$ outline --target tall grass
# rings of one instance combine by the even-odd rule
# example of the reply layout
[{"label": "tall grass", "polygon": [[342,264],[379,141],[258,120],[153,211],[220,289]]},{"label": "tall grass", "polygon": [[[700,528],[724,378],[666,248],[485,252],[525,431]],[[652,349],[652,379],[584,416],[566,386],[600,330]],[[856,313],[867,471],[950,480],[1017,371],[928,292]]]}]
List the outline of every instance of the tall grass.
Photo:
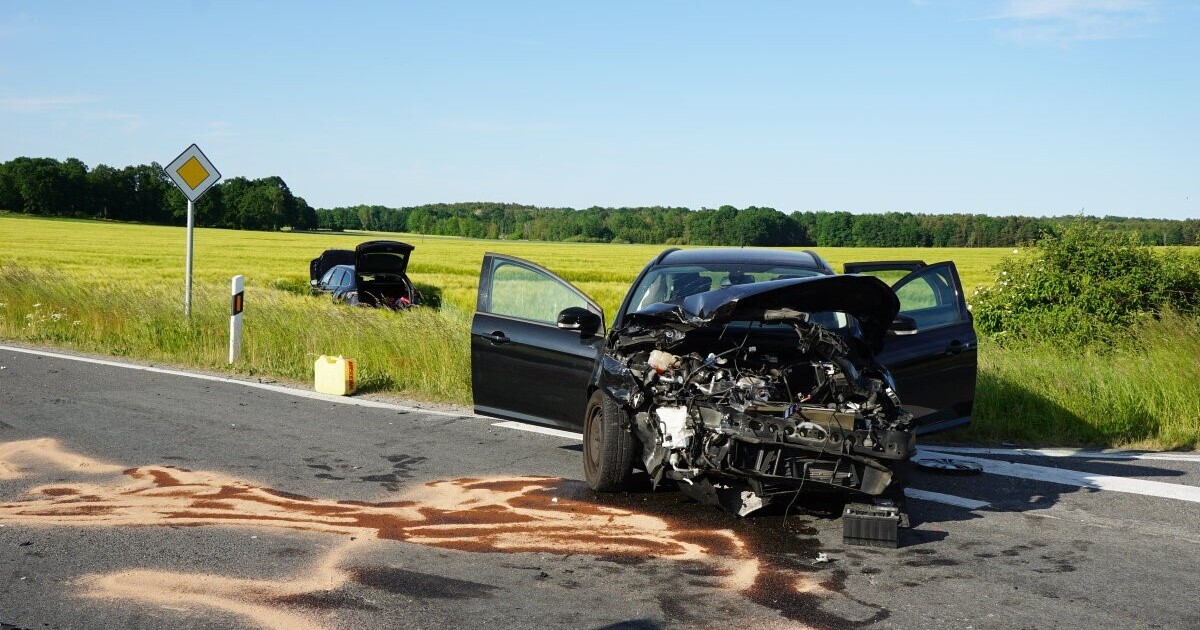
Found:
[{"label": "tall grass", "polygon": [[[248,286],[243,353],[235,367],[227,366],[228,294],[225,286],[197,285],[191,321],[183,319],[179,287],[92,283],[64,278],[52,271],[0,264],[0,334],[2,338],[214,370],[309,382],[313,363],[319,354],[342,354],[356,359],[363,391],[389,391],[420,399],[467,404],[470,400],[469,315],[453,306],[397,312],[349,307],[268,287]],[[1194,448],[1200,445],[1200,321],[1170,314],[1130,331],[1129,342],[1107,350],[1080,349],[1043,342],[1004,347],[984,341],[981,348],[974,426],[938,438],[974,442],[1014,441],[1025,444],[1160,448]]]},{"label": "tall grass", "polygon": [[227,287],[201,283],[195,287],[191,320],[183,318],[181,292],[176,286],[123,284],[79,281],[51,271],[0,265],[0,337],[146,360],[310,382],[314,362],[320,354],[341,354],[357,360],[359,384],[363,391],[391,390],[419,399],[463,403],[470,402],[469,318],[458,309],[414,309],[401,313],[336,305],[326,299],[299,295],[268,287],[247,287],[242,354],[234,368],[227,366],[229,299]]},{"label": "tall grass", "polygon": [[984,340],[980,347],[980,367],[973,426],[938,437],[943,440],[985,442],[1011,441],[1034,445],[1098,446],[1165,449],[1193,449],[1200,446],[1200,320],[1169,313],[1129,329],[1127,338],[1114,347],[1078,348],[1066,343],[1043,341],[1003,346]]}]

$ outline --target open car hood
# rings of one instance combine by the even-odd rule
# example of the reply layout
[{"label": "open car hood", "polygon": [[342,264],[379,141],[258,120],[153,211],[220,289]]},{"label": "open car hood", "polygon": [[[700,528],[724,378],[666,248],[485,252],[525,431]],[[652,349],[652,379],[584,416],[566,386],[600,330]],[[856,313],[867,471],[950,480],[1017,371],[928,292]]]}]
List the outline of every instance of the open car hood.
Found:
[{"label": "open car hood", "polygon": [[358,245],[354,252],[354,263],[358,275],[396,274],[401,275],[405,274],[410,254],[415,246],[397,241],[378,240],[365,242]]},{"label": "open car hood", "polygon": [[719,325],[733,321],[763,321],[767,311],[785,309],[809,312],[837,311],[853,315],[858,321],[865,340],[875,352],[882,343],[884,334],[899,311],[899,303],[893,291],[875,276],[837,275],[786,279],[730,286],[689,296],[676,303],[657,303],[630,314],[630,320],[648,324],[655,320],[681,323],[697,327]]},{"label": "open car hood", "polygon": [[355,261],[355,252],[352,250],[336,249],[330,249],[325,251],[318,257],[311,260],[310,265],[310,280],[320,280],[328,270],[337,265],[353,265]]}]

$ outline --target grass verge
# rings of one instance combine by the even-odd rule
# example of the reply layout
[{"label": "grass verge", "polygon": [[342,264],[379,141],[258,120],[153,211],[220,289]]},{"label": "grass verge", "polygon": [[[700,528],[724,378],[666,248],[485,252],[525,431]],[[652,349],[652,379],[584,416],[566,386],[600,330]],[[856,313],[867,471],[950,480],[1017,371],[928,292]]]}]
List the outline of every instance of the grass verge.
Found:
[{"label": "grass verge", "polygon": [[[196,285],[191,322],[184,321],[179,287],[92,282],[16,265],[0,265],[0,338],[206,369],[311,382],[313,362],[319,354],[340,354],[357,359],[361,391],[388,391],[423,400],[470,404],[469,314],[450,303],[441,310],[417,309],[398,313],[336,305],[325,299],[296,294],[292,287],[248,286],[243,353],[236,367],[227,366],[228,295],[226,286],[203,283]],[[936,436],[938,440],[989,443],[1008,441],[1041,446],[1093,446],[1168,449],[1197,448],[1200,441],[1200,321],[1171,315],[1130,331],[1128,342],[1114,348],[1083,350],[1043,342],[1003,347],[983,341],[974,420],[972,427]]]},{"label": "grass verge", "polygon": [[183,317],[180,291],[175,287],[83,283],[51,271],[0,265],[0,338],[187,366],[311,382],[313,363],[319,354],[339,354],[357,359],[360,391],[393,390],[417,399],[469,403],[469,318],[458,309],[415,309],[404,313],[343,307],[326,300],[268,287],[248,287],[242,353],[236,367],[228,366],[228,288],[201,283],[194,287],[192,320]]},{"label": "grass verge", "polygon": [[1030,445],[1097,446],[1166,450],[1198,448],[1200,438],[1200,320],[1169,314],[1129,330],[1126,340],[1114,347],[1083,349],[1047,341],[1002,346],[984,340],[980,348],[980,368],[972,427],[936,436],[936,440],[990,443],[1009,441]]}]

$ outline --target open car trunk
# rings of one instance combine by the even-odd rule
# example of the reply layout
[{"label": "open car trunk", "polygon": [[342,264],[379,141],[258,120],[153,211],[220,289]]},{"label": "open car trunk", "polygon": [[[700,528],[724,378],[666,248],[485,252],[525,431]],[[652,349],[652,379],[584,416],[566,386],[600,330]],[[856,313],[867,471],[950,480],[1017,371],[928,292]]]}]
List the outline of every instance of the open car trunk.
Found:
[{"label": "open car trunk", "polygon": [[321,279],[328,270],[338,265],[351,265],[355,264],[355,252],[352,250],[336,249],[330,249],[324,251],[320,256],[311,260],[310,265],[310,281],[317,281]]},{"label": "open car trunk", "polygon": [[406,243],[395,241],[378,240],[361,243],[354,251],[354,261],[357,285],[358,303],[367,306],[381,306],[389,308],[401,308],[419,303],[420,297],[406,274],[409,257],[414,247]]}]

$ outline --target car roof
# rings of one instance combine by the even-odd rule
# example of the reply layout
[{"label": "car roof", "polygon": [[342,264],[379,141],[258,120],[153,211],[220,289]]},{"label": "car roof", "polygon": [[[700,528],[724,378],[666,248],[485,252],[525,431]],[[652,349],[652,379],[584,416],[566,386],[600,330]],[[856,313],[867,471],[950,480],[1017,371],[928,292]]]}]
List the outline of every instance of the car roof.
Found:
[{"label": "car roof", "polygon": [[670,250],[659,257],[654,266],[665,266],[714,263],[775,265],[807,268],[832,274],[832,269],[815,252],[765,248],[698,248],[682,250]]}]

